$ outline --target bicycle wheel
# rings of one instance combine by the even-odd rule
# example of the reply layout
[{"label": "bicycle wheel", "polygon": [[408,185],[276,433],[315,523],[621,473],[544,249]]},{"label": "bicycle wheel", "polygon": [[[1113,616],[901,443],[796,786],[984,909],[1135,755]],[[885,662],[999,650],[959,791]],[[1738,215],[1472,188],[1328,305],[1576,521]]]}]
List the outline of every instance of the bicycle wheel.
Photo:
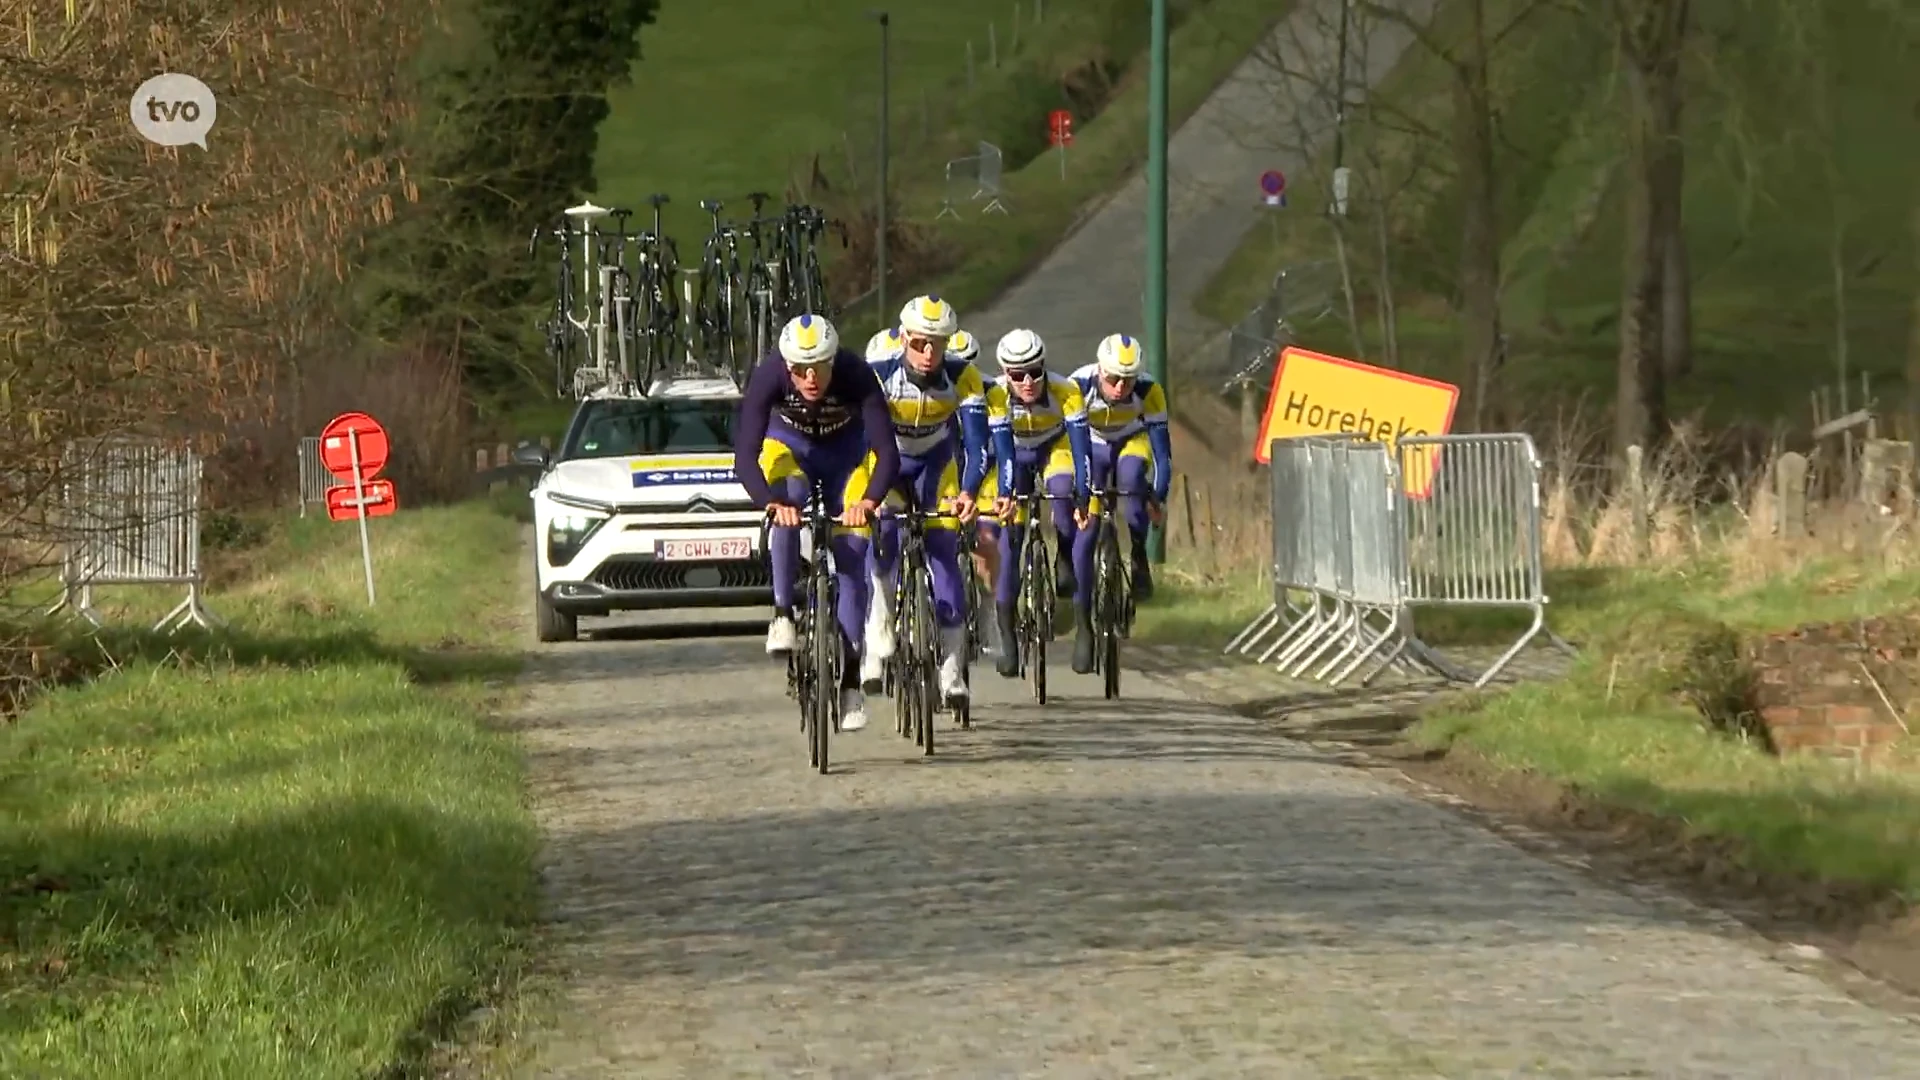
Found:
[{"label": "bicycle wheel", "polygon": [[882,586],[892,590],[894,602],[893,612],[894,652],[887,662],[886,673],[887,692],[892,697],[896,723],[896,733],[905,739],[914,735],[914,709],[912,696],[908,689],[912,682],[910,667],[913,652],[910,610],[899,584],[905,578],[899,567],[910,563],[911,554],[903,550],[894,577]]},{"label": "bicycle wheel", "polygon": [[1020,592],[1027,631],[1022,637],[1021,647],[1033,695],[1037,704],[1047,704],[1047,647],[1052,635],[1051,609],[1053,604],[1050,559],[1044,542],[1035,531],[1041,526],[1030,522],[1023,549],[1023,571]]},{"label": "bicycle wheel", "polygon": [[1120,575],[1124,572],[1120,562],[1117,532],[1112,519],[1103,518],[1098,536],[1096,580],[1096,665],[1103,675],[1103,691],[1106,699],[1118,698],[1120,689],[1119,646],[1123,600],[1119,594],[1122,584]]},{"label": "bicycle wheel", "polygon": [[933,609],[931,573],[923,559],[911,575],[909,599],[912,609],[911,621],[915,632],[915,679],[916,685],[915,742],[928,757],[934,753],[934,716],[940,697],[937,676],[939,663],[938,638]]},{"label": "bicycle wheel", "polygon": [[816,706],[817,688],[814,683],[812,610],[810,600],[804,596],[796,609],[796,647],[788,656],[789,676],[801,714],[801,729],[808,743],[809,766],[817,767],[818,761],[814,728],[820,718]]},{"label": "bicycle wheel", "polygon": [[809,599],[813,629],[810,642],[812,679],[815,689],[811,738],[813,763],[819,773],[828,773],[830,736],[839,719],[839,655],[842,650],[841,637],[832,606],[832,584],[824,558],[817,557]]}]

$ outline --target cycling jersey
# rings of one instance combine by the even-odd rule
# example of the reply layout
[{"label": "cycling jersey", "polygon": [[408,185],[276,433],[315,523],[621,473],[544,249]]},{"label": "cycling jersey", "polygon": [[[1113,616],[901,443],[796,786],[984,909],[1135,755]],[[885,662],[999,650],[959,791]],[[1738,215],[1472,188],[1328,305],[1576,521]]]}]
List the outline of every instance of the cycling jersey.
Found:
[{"label": "cycling jersey", "polygon": [[[990,428],[996,433],[995,445],[1033,452],[1054,443],[1064,432],[1069,442],[1073,460],[1076,491],[1084,495],[1088,489],[1087,463],[1090,443],[1086,399],[1080,387],[1073,380],[1050,371],[1044,374],[1046,382],[1041,394],[1032,404],[1020,401],[1004,373],[987,386],[987,411]],[[998,490],[1006,495],[1015,491],[1015,453],[998,453]]]},{"label": "cycling jersey", "polygon": [[838,462],[844,458],[850,470],[870,453],[873,465],[862,497],[877,504],[891,488],[899,472],[899,455],[892,437],[886,398],[866,361],[843,349],[836,355],[824,396],[817,402],[806,401],[777,355],[760,364],[751,375],[743,395],[735,433],[735,474],[757,505],[765,506],[777,497],[760,462],[768,442],[777,442],[805,455],[817,450]]},{"label": "cycling jersey", "polygon": [[1088,424],[1095,439],[1110,446],[1124,443],[1145,432],[1154,462],[1153,475],[1154,499],[1163,503],[1169,494],[1172,476],[1169,414],[1164,389],[1148,375],[1139,375],[1127,396],[1118,401],[1107,401],[1099,387],[1100,375],[1097,364],[1088,364],[1073,372],[1071,379],[1084,396]]},{"label": "cycling jersey", "polygon": [[963,491],[976,492],[985,474],[989,431],[984,381],[973,363],[952,358],[945,359],[929,376],[918,376],[901,356],[870,363],[887,401],[900,454],[923,458],[951,440],[957,425],[963,457],[959,478]]}]

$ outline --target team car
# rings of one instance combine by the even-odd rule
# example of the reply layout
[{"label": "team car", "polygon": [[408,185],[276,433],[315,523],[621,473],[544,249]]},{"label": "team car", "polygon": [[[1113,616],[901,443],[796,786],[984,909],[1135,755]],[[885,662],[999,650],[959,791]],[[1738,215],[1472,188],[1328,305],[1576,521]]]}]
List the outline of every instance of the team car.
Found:
[{"label": "team car", "polygon": [[616,611],[771,606],[771,575],[762,551],[764,513],[755,507],[733,471],[732,429],[741,394],[736,384],[725,378],[678,378],[656,387],[645,397],[600,392],[581,400],[555,455],[533,445],[515,455],[544,471],[531,493],[535,528],[536,624],[540,641],[574,641],[580,617],[604,617]]}]

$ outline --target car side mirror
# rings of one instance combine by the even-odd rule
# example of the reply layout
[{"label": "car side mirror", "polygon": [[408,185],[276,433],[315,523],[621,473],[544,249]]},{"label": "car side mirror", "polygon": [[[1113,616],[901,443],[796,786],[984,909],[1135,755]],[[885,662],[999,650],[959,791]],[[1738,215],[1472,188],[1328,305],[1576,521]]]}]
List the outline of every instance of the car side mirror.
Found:
[{"label": "car side mirror", "polygon": [[544,447],[537,444],[523,444],[515,449],[512,454],[512,460],[518,465],[546,470],[551,459],[548,450]]}]

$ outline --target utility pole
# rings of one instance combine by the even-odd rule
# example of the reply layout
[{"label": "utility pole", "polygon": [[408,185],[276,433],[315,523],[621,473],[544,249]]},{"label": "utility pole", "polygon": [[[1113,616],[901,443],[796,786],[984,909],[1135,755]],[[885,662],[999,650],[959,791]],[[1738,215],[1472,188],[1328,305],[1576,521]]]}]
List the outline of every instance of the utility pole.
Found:
[{"label": "utility pole", "polygon": [[885,11],[869,11],[869,15],[877,19],[880,27],[880,79],[878,152],[876,304],[880,326],[889,325],[890,317],[887,305],[888,253],[888,219],[890,110],[889,13]]},{"label": "utility pole", "polygon": [[[1146,360],[1149,373],[1161,386],[1171,408],[1172,389],[1168,377],[1167,279],[1168,55],[1168,0],[1151,0],[1148,138],[1145,329]],[[1148,556],[1151,563],[1163,563],[1165,556],[1165,529],[1156,526],[1149,531]]]}]

